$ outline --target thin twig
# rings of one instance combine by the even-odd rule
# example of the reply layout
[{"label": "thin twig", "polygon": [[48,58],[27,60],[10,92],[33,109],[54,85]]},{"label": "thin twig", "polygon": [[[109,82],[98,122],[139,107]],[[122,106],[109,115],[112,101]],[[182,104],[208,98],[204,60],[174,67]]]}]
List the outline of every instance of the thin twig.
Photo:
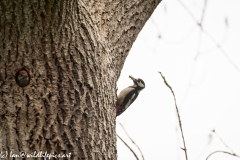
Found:
[{"label": "thin twig", "polygon": [[139,160],[138,156],[136,154],[128,144],[118,135],[117,136],[125,145],[125,147],[126,145],[133,154],[137,160]]},{"label": "thin twig", "polygon": [[[204,6],[202,12],[201,19],[199,23],[200,27],[201,26],[203,25],[203,21],[205,17],[205,14],[207,6],[207,0],[204,1]],[[197,55],[195,57],[195,61],[197,59],[200,54],[199,48],[200,48],[202,33],[202,28],[199,32],[199,37],[197,45]]]},{"label": "thin twig", "polygon": [[205,0],[204,3],[204,5],[201,18],[200,23],[202,25],[204,19],[207,6],[207,0]]},{"label": "thin twig", "polygon": [[212,155],[216,153],[223,153],[227,154],[240,158],[240,156],[235,153],[223,140],[218,134],[215,130],[213,130],[211,131],[215,133],[215,134],[220,140],[224,145],[225,147],[229,149],[232,153],[225,151],[215,151],[208,155],[209,156],[205,159],[208,160],[208,158]]},{"label": "thin twig", "polygon": [[240,69],[235,63],[228,55],[227,53],[218,42],[214,39],[212,35],[204,29],[200,22],[199,23],[197,19],[196,19],[192,13],[187,7],[181,0],[178,0],[178,1],[182,6],[189,14],[195,22],[200,28],[212,41],[223,54],[226,58],[233,66],[236,70],[240,71]]},{"label": "thin twig", "polygon": [[176,101],[176,98],[174,92],[172,88],[167,82],[165,78],[162,74],[163,73],[159,72],[161,76],[164,81],[165,85],[170,89],[174,98],[175,105],[178,118],[179,125],[181,132],[183,142],[184,148],[181,148],[183,151],[184,149],[186,160],[188,160],[187,151],[187,150],[186,146],[183,132],[182,125],[179,112],[178,109]]},{"label": "thin twig", "polygon": [[187,7],[181,0],[178,0],[178,1],[182,6],[189,14],[196,23],[200,26],[199,22],[198,21],[194,16],[192,13]]},{"label": "thin twig", "polygon": [[224,151],[215,151],[210,154],[209,155],[206,159],[207,160],[208,160],[209,157],[216,153],[223,153],[227,154],[240,158],[240,156],[236,155],[236,154]]},{"label": "thin twig", "polygon": [[215,134],[224,145],[225,147],[229,149],[232,153],[236,155],[236,153],[228,146],[218,134],[216,131],[217,130],[213,130],[211,131],[215,133]]},{"label": "thin twig", "polygon": [[143,160],[144,160],[144,156],[140,148],[135,142],[129,135],[120,121],[118,121],[118,122],[124,131],[125,133],[135,146],[137,147],[141,154]]}]

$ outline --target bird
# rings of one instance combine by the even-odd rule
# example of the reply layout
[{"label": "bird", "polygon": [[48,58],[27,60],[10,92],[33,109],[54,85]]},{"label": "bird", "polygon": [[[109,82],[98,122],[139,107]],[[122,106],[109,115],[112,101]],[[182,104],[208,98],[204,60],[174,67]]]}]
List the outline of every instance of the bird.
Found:
[{"label": "bird", "polygon": [[141,91],[145,88],[145,84],[143,80],[139,78],[135,78],[131,76],[128,77],[131,79],[132,79],[134,84],[133,85],[126,88],[122,90],[118,96],[117,95],[116,110],[116,116],[118,116],[122,114],[136,99]]},{"label": "bird", "polygon": [[28,73],[25,69],[21,69],[23,70],[18,71],[16,75],[16,80],[17,84],[21,87],[24,87],[28,85],[30,81],[30,77]]}]

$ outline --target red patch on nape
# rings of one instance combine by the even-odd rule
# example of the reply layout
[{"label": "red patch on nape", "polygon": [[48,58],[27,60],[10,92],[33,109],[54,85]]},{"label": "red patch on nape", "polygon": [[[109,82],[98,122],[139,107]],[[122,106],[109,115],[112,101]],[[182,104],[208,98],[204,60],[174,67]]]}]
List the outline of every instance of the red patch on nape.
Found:
[{"label": "red patch on nape", "polygon": [[23,70],[19,71],[19,74],[27,74],[27,71],[26,70]]},{"label": "red patch on nape", "polygon": [[117,112],[120,108],[120,106],[116,106],[116,110]]}]

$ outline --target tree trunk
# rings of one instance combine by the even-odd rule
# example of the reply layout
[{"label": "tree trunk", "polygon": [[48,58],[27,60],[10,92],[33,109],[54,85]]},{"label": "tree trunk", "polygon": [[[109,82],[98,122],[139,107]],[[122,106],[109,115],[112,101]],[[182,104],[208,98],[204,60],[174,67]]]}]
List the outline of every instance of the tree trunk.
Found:
[{"label": "tree trunk", "polygon": [[[141,29],[155,8],[161,0],[110,1],[98,0],[91,1],[87,0],[26,0],[22,1],[2,0],[0,4],[0,116],[0,157],[5,155],[7,159],[12,159],[23,151],[30,156],[37,157],[44,156],[43,152],[68,156],[72,159],[93,160],[116,160],[115,106],[116,98],[116,84],[125,60],[133,43]],[[16,75],[19,70],[27,70],[31,82],[25,87],[20,87],[16,82]]]}]

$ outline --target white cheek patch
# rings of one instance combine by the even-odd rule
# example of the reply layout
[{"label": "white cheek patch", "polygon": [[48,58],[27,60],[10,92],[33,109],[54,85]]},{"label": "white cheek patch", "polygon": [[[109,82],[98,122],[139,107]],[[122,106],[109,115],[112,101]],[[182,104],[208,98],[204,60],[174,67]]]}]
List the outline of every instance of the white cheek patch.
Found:
[{"label": "white cheek patch", "polygon": [[139,87],[145,88],[143,87],[145,87],[144,84],[140,83],[142,82],[137,82]]}]

